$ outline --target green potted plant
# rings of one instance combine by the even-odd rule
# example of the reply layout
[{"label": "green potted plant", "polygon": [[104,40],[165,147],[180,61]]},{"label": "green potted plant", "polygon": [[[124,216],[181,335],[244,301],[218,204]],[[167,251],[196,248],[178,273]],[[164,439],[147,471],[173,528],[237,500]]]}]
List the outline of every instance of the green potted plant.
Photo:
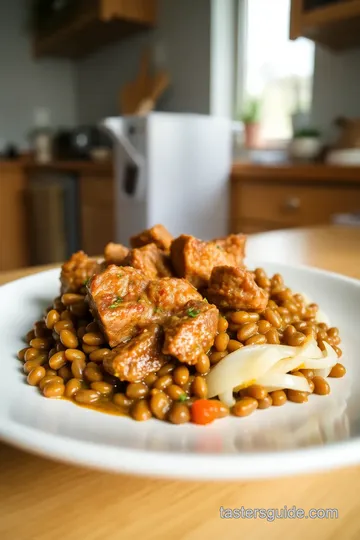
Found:
[{"label": "green potted plant", "polygon": [[260,139],[260,100],[253,98],[248,101],[245,107],[243,112],[240,117],[241,120],[244,125],[245,137],[245,145],[247,149],[255,148],[259,147]]}]

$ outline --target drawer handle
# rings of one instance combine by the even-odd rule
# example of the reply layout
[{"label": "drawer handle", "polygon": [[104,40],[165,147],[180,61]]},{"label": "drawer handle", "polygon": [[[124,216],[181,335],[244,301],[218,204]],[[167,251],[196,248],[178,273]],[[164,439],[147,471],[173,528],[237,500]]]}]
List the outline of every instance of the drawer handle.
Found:
[{"label": "drawer handle", "polygon": [[294,211],[299,209],[301,205],[301,201],[299,197],[288,197],[290,198],[286,199],[283,205],[283,208],[288,211]]}]

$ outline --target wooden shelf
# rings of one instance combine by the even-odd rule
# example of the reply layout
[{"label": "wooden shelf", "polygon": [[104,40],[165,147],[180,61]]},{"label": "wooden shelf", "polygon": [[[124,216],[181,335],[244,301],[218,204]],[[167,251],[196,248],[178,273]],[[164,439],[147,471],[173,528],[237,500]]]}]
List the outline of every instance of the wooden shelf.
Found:
[{"label": "wooden shelf", "polygon": [[156,0],[98,0],[85,11],[80,11],[74,19],[66,25],[47,35],[35,36],[34,43],[34,57],[60,57],[74,59],[83,57],[112,42],[125,38],[132,34],[149,29],[155,26],[156,20]]},{"label": "wooden shelf", "polygon": [[335,4],[306,11],[303,8],[303,4],[302,0],[292,0],[291,27],[291,39],[295,39],[298,37],[306,37],[316,42],[335,50],[341,50],[356,47],[360,45],[360,0],[345,0]]}]

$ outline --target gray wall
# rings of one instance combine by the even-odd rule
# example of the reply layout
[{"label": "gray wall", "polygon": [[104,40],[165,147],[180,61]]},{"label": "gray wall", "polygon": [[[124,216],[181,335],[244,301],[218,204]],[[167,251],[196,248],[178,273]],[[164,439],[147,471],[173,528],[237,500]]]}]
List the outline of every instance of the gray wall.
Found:
[{"label": "gray wall", "polygon": [[312,115],[314,123],[325,133],[331,137],[335,132],[330,128],[335,117],[342,116],[360,117],[360,49],[351,50],[340,53],[335,53],[321,47],[316,47],[315,66],[313,94],[313,107]]},{"label": "gray wall", "polygon": [[69,61],[34,61],[31,55],[31,46],[26,26],[26,0],[14,0],[8,1],[0,0],[0,149],[3,144],[10,141],[14,142],[23,148],[27,146],[27,134],[34,122],[34,108],[39,107],[47,107],[50,111],[52,125],[70,125],[76,123],[76,111],[74,66]]},{"label": "gray wall", "polygon": [[172,82],[172,87],[161,102],[159,108],[164,111],[209,113],[210,103],[210,30],[211,4],[210,0],[159,0],[159,17],[158,28],[111,46],[88,58],[77,62],[77,92],[79,121],[83,123],[94,122],[103,117],[120,114],[118,99],[120,87],[136,76],[141,54],[146,45],[152,45],[156,64],[160,68],[165,68],[169,71]]}]

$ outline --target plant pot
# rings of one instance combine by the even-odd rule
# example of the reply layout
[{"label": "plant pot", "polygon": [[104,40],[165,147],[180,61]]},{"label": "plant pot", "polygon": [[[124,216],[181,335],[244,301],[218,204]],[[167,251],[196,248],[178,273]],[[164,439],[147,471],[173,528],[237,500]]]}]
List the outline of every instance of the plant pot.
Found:
[{"label": "plant pot", "polygon": [[322,146],[321,139],[317,137],[299,137],[294,139],[290,142],[289,149],[289,153],[292,159],[298,161],[311,161],[315,159],[319,154]]},{"label": "plant pot", "polygon": [[245,146],[247,149],[258,148],[260,145],[260,123],[247,123],[244,125],[245,133]]}]

